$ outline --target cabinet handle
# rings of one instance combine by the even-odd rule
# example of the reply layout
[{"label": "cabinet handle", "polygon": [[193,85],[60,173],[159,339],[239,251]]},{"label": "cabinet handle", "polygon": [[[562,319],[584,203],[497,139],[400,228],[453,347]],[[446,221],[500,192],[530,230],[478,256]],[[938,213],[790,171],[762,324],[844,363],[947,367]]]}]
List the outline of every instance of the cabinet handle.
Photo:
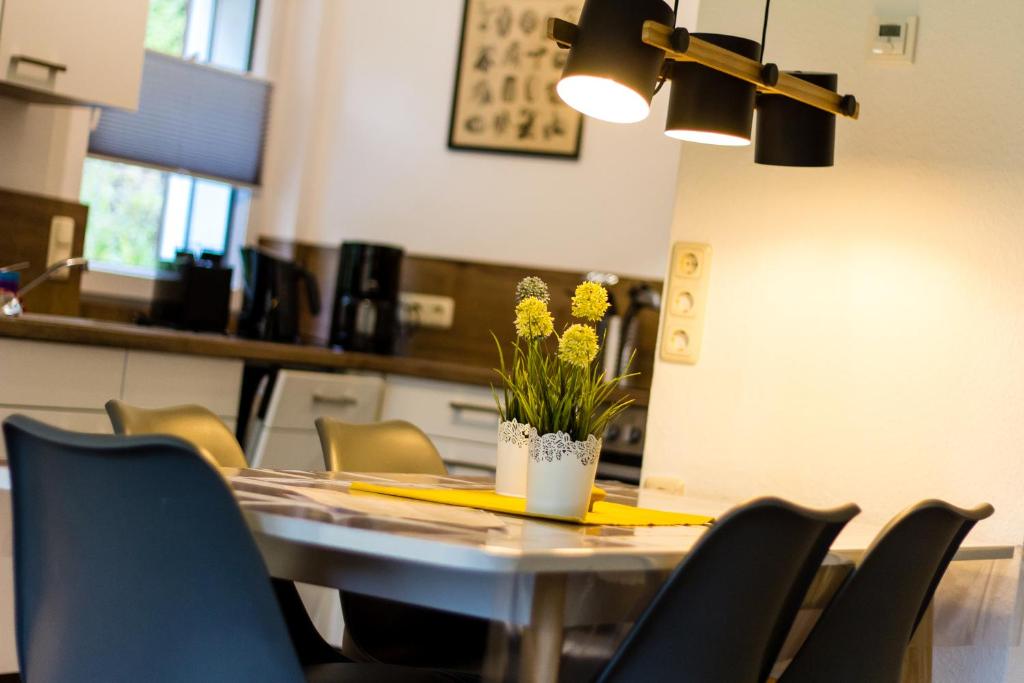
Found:
[{"label": "cabinet handle", "polygon": [[489,414],[498,416],[499,412],[497,408],[493,406],[487,406],[453,401],[449,403],[450,408],[455,412],[473,412]]},{"label": "cabinet handle", "polygon": [[348,396],[338,396],[317,392],[313,392],[312,397],[314,403],[327,403],[342,406],[353,406],[359,403],[358,399]]},{"label": "cabinet handle", "polygon": [[11,55],[11,62],[16,64],[22,62],[42,67],[55,72],[67,72],[67,66],[62,64],[33,57],[25,55]]}]

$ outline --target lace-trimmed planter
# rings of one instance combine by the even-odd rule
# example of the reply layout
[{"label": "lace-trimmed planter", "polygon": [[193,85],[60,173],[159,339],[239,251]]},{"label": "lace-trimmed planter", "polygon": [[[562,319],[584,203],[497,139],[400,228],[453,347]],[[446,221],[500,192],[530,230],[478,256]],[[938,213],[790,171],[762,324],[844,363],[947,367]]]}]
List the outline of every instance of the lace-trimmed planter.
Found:
[{"label": "lace-trimmed planter", "polygon": [[495,492],[502,495],[525,498],[527,493],[527,469],[532,428],[515,420],[499,423],[495,483]]},{"label": "lace-trimmed planter", "polygon": [[529,462],[527,476],[527,511],[541,514],[578,519],[582,520],[586,514],[595,478],[602,441],[592,435],[585,441],[576,441],[568,434],[561,432],[538,435],[533,430],[529,450]]}]

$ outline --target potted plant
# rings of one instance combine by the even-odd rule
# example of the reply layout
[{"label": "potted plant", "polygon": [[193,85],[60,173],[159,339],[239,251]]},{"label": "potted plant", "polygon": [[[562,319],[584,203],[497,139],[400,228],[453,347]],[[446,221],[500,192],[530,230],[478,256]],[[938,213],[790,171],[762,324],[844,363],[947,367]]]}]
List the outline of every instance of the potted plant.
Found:
[{"label": "potted plant", "polygon": [[[527,511],[552,516],[582,519],[588,507],[601,448],[601,438],[608,423],[632,402],[628,399],[613,400],[613,392],[625,375],[608,379],[595,361],[601,350],[595,325],[602,320],[609,306],[607,291],[599,283],[585,282],[578,286],[572,298],[572,316],[579,320],[555,336],[552,316],[548,310],[547,287],[539,297],[538,292],[522,285],[517,290],[516,328],[517,334],[510,365],[506,367],[503,354],[501,374],[505,390],[504,421],[511,413],[508,406],[513,406],[517,423],[530,425],[526,479]],[[553,349],[549,339],[556,336],[557,344]]]},{"label": "potted plant", "polygon": [[527,465],[532,428],[530,423],[540,415],[539,397],[535,387],[539,386],[547,372],[548,359],[545,350],[545,341],[554,331],[554,320],[548,308],[550,297],[548,287],[542,279],[531,276],[520,281],[515,289],[516,315],[515,319],[516,337],[508,365],[500,343],[496,336],[503,390],[502,400],[495,394],[499,418],[495,487],[496,493],[517,497],[527,497]]}]

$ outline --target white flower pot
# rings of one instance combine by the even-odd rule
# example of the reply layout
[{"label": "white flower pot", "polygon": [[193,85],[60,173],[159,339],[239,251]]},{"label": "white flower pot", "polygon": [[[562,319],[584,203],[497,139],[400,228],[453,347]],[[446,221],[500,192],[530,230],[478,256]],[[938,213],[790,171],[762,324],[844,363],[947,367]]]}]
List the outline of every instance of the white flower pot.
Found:
[{"label": "white flower pot", "polygon": [[602,442],[591,434],[586,441],[574,441],[570,435],[561,432],[537,435],[535,430],[531,441],[527,481],[527,512],[582,520],[587,513]]},{"label": "white flower pot", "polygon": [[532,430],[530,426],[512,420],[499,423],[498,434],[495,484],[496,494],[522,498],[527,496],[527,468],[529,456],[529,446]]}]

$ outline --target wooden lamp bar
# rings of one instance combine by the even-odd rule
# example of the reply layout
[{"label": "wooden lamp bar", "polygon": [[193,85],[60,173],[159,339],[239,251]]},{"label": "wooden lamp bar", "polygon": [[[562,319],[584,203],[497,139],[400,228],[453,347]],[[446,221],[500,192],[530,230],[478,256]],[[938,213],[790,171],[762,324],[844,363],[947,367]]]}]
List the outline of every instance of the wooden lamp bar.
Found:
[{"label": "wooden lamp bar", "polygon": [[[685,29],[678,29],[653,21],[647,21],[643,26],[642,41],[663,51],[668,60],[694,62],[756,85],[760,92],[782,95],[836,115],[855,119],[859,118],[860,105],[852,95],[842,95],[781,71],[773,64],[763,64],[693,36]],[[570,22],[551,17],[548,21],[548,37],[564,48],[572,47],[578,32],[578,27]]]}]

